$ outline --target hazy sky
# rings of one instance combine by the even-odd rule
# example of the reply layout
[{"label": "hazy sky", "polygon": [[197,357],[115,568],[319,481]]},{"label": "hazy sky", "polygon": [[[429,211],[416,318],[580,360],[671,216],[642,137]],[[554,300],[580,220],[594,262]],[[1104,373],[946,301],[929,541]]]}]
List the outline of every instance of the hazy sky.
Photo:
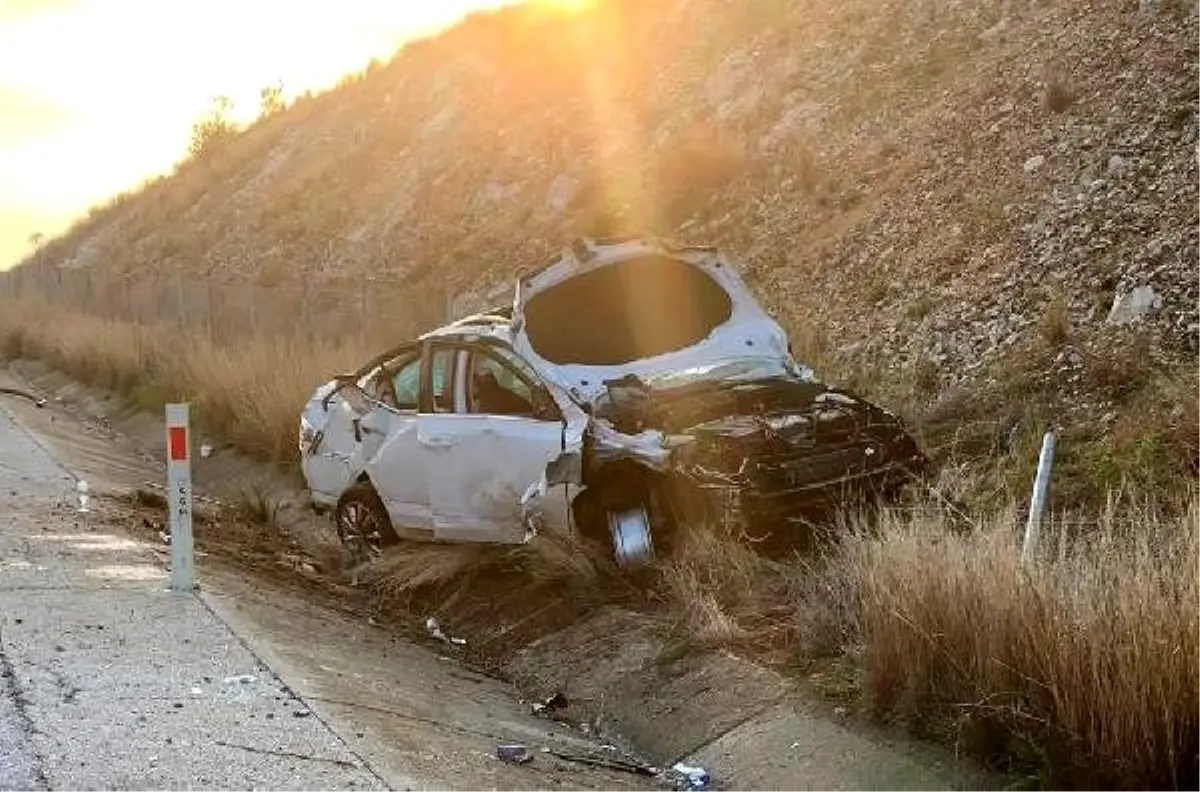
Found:
[{"label": "hazy sky", "polygon": [[386,58],[407,38],[427,33],[454,21],[470,10],[508,4],[511,0],[135,0],[0,0],[0,270],[15,263],[31,249],[28,237],[36,231],[52,237],[91,206],[170,168],[185,153],[192,124],[215,94],[233,96],[236,115],[255,113],[260,89],[282,80],[286,96],[332,86],[344,74],[362,69],[372,57]]}]

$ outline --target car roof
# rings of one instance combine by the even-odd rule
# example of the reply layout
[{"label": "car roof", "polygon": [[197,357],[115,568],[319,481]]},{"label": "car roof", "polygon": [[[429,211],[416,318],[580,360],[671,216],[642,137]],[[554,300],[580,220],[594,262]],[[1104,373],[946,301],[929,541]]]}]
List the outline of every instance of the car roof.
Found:
[{"label": "car roof", "polygon": [[420,340],[453,337],[475,336],[492,338],[506,342],[512,342],[511,320],[503,316],[492,314],[478,314],[460,319],[430,331],[420,336]]}]

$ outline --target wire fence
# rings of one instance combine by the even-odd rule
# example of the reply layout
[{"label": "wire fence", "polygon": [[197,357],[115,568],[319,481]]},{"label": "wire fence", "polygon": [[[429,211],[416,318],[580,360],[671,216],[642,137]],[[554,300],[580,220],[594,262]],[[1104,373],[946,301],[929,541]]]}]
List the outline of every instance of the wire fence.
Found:
[{"label": "wire fence", "polygon": [[0,295],[18,299],[36,298],[80,312],[107,319],[176,328],[184,332],[205,334],[213,343],[228,345],[249,337],[278,336],[332,341],[393,342],[411,337],[456,318],[489,307],[488,297],[497,298],[504,287],[482,294],[454,293],[446,283],[415,287],[402,278],[366,274],[328,278],[300,274],[280,283],[266,284],[232,274],[198,276],[181,273],[145,273],[134,276],[113,275],[82,269],[22,267],[0,275]]}]

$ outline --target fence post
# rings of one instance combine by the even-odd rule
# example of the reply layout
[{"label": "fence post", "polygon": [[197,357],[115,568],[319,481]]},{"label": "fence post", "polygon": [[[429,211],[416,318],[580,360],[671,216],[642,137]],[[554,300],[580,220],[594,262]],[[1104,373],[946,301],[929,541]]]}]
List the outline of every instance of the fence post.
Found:
[{"label": "fence post", "polygon": [[307,267],[302,273],[301,296],[302,338],[308,340],[312,338],[311,327],[311,322],[312,318],[310,302],[311,298],[310,289],[310,279]]},{"label": "fence post", "polygon": [[1021,559],[1023,564],[1030,564],[1037,551],[1040,531],[1040,524],[1045,506],[1056,441],[1055,431],[1052,429],[1044,434],[1031,500],[1029,513],[1025,530]]},{"label": "fence post", "polygon": [[176,294],[177,322],[180,329],[186,329],[186,316],[184,290],[184,286],[181,271],[177,269],[174,273],[174,282]]},{"label": "fence post", "polygon": [[215,342],[215,331],[214,312],[213,289],[212,276],[210,273],[205,279],[206,313],[206,328],[208,337],[210,344]]},{"label": "fence post", "polygon": [[360,274],[360,307],[358,320],[359,328],[359,341],[365,346],[367,340],[368,320],[368,279],[365,269]]},{"label": "fence post", "polygon": [[259,330],[257,314],[257,300],[258,292],[257,281],[252,277],[248,279],[249,299],[249,329],[251,336],[257,338],[259,335]]}]

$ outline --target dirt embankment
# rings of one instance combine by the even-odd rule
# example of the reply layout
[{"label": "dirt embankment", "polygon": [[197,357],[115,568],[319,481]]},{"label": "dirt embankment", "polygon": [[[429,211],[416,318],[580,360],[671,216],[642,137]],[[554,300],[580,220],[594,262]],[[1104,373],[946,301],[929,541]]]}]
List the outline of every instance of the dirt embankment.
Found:
[{"label": "dirt embankment", "polygon": [[[492,563],[473,586],[416,591],[402,604],[391,590],[349,585],[330,526],[303,508],[303,497],[293,477],[273,471],[215,443],[209,457],[194,455],[194,475],[199,493],[197,538],[203,564],[269,581],[301,598],[382,625],[418,641],[439,645],[424,631],[425,616],[437,615],[448,633],[468,639],[465,651],[454,650],[467,665],[511,681],[534,703],[561,692],[567,703],[547,714],[584,731],[642,753],[661,765],[684,759],[707,766],[720,786],[744,788],[970,788],[995,786],[997,779],[957,760],[943,750],[872,726],[858,717],[850,700],[841,706],[817,693],[812,682],[790,678],[726,649],[692,647],[674,640],[653,603],[638,598],[632,590],[574,596],[569,588],[521,578],[519,570],[497,579]],[[160,477],[164,432],[160,418],[130,407],[113,395],[85,387],[37,362],[17,361],[6,374],[50,400],[45,411],[27,410],[33,428],[73,458],[101,497],[121,499],[128,507],[129,531],[156,540],[163,526],[153,484]],[[466,565],[487,550],[466,548]],[[429,548],[412,548],[418,557]]]}]

